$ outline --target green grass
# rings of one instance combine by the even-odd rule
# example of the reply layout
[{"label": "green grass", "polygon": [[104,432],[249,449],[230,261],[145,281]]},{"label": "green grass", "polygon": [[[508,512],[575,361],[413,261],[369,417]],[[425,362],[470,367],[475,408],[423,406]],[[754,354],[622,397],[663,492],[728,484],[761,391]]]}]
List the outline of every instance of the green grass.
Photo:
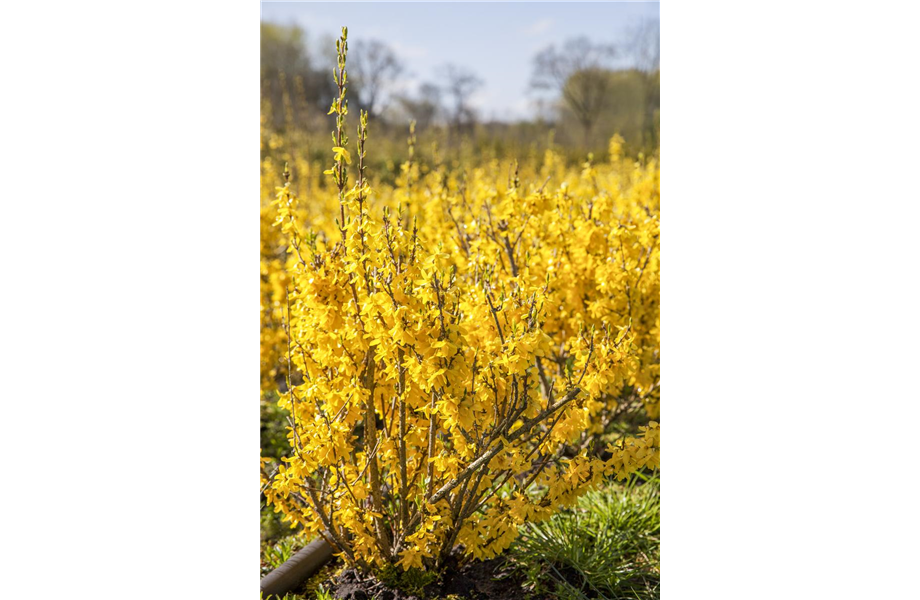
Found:
[{"label": "green grass", "polygon": [[[280,566],[310,542],[303,532],[297,532],[271,542],[263,542],[261,549],[261,578]],[[335,575],[342,567],[341,561],[333,560],[325,565],[315,574],[295,591],[287,594],[279,600],[334,600],[331,592],[323,587],[322,582]]]},{"label": "green grass", "polygon": [[281,539],[273,544],[264,544],[262,552],[262,559],[270,570],[276,569],[289,559],[298,551],[306,545],[301,535],[292,535]]},{"label": "green grass", "polygon": [[573,509],[562,511],[543,523],[525,525],[511,551],[511,557],[525,573],[531,588],[565,600],[638,598],[644,600],[659,597],[660,551],[660,479],[655,477],[634,480],[624,487],[615,485],[591,492],[581,498]]},{"label": "green grass", "polygon": [[[660,478],[655,477],[637,477],[625,485],[611,483],[582,497],[572,509],[562,511],[545,522],[522,526],[520,535],[509,551],[509,557],[524,576],[530,589],[560,600],[623,599],[653,600],[660,597]],[[263,574],[283,563],[306,543],[301,534],[294,534],[272,543],[263,544]],[[337,564],[329,564],[304,587],[305,594],[289,594],[282,600],[331,600],[331,594],[318,585],[341,566]]]}]

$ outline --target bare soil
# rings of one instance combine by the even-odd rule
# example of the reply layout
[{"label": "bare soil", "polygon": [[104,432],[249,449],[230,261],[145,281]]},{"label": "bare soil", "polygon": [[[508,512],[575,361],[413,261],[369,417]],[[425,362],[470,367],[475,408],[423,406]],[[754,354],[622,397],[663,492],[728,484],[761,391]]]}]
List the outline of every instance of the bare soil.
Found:
[{"label": "bare soil", "polygon": [[524,580],[510,568],[506,559],[501,557],[485,561],[472,561],[458,568],[454,565],[448,565],[441,580],[428,585],[421,592],[414,594],[390,588],[374,578],[359,578],[354,570],[348,568],[327,584],[326,588],[331,590],[335,598],[342,600],[432,600],[436,599],[465,600],[549,600],[548,596],[537,594],[525,588]]}]

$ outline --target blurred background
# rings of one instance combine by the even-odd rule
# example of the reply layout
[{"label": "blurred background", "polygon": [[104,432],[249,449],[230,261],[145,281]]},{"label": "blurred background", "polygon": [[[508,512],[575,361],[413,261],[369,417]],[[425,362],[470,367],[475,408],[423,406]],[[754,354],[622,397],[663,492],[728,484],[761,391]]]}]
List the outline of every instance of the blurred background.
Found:
[{"label": "blurred background", "polygon": [[351,121],[357,123],[358,107],[369,112],[371,119],[371,160],[391,165],[405,159],[409,121],[417,121],[417,156],[422,162],[475,154],[480,158],[526,157],[551,147],[573,161],[582,161],[589,151],[601,157],[614,133],[623,137],[625,152],[632,155],[657,153],[660,121],[659,3],[451,3],[263,2],[261,29],[261,88],[263,128],[277,133],[276,144],[295,143],[308,160],[326,158],[333,119],[327,115],[334,91],[332,75],[336,40],[343,25],[349,26],[348,91]]}]

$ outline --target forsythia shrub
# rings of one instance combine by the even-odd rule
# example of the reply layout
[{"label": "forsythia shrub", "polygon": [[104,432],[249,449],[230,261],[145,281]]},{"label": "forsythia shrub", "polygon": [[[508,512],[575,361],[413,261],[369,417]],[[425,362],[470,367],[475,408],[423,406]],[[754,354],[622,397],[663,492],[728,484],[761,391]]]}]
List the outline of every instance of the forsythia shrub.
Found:
[{"label": "forsythia shrub", "polygon": [[286,293],[287,275],[284,269],[287,246],[286,240],[280,236],[272,224],[274,217],[268,206],[262,205],[260,218],[261,228],[260,234],[261,276],[260,290],[261,294],[261,376],[263,389],[271,389],[278,375],[287,341],[284,329],[284,313],[282,307],[286,301]]},{"label": "forsythia shrub", "polygon": [[[632,163],[620,156],[620,139],[611,141],[611,160],[603,165],[590,160],[573,173],[549,150],[541,163],[503,173],[497,161],[464,171],[439,167],[423,173],[413,156],[414,133],[410,133],[410,159],[402,165],[396,184],[372,189],[366,171],[368,116],[362,112],[355,147],[346,135],[347,32],[343,27],[335,76],[339,92],[329,112],[336,120],[332,165],[322,173],[326,181],[294,187],[286,164],[274,203],[262,207],[262,361],[264,390],[285,377],[280,405],[289,412],[291,453],[271,476],[263,469],[263,488],[271,504],[310,533],[323,536],[349,563],[364,570],[438,568],[455,548],[475,558],[491,558],[508,547],[523,521],[545,519],[608,474],[622,478],[639,469],[658,467],[659,447],[659,407],[659,170],[656,162]],[[638,411],[646,416],[637,436],[622,437],[599,455],[591,445],[614,423]],[[263,190],[272,181],[278,166],[267,159],[263,167]],[[294,162],[298,175],[310,172],[310,166]]]}]

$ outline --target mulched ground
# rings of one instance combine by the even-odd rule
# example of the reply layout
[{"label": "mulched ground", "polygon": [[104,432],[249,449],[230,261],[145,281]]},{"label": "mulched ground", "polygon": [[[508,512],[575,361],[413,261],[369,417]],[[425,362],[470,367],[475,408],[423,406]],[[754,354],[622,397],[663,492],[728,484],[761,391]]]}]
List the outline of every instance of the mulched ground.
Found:
[{"label": "mulched ground", "polygon": [[335,598],[342,600],[424,600],[436,598],[440,599],[501,600],[549,600],[548,596],[535,594],[524,587],[523,579],[512,571],[503,556],[487,561],[472,561],[459,568],[447,566],[442,581],[433,583],[425,587],[420,595],[414,595],[389,588],[382,583],[371,578],[359,579],[356,572],[351,569],[346,569],[326,585],[326,589],[330,589]]}]

